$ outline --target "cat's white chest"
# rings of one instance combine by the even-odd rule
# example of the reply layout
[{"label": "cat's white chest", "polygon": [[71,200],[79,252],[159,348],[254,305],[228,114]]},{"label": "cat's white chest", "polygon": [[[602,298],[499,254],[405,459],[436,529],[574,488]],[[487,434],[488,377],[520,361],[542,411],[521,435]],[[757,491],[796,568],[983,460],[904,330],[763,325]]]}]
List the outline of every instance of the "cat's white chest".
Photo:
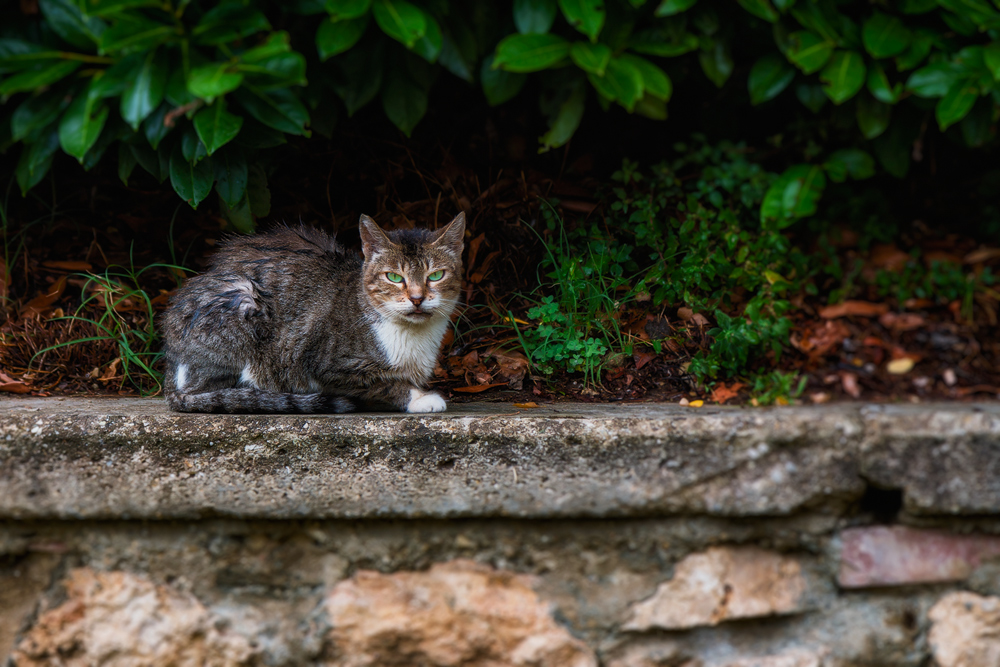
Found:
[{"label": "cat's white chest", "polygon": [[419,326],[395,323],[389,320],[383,320],[375,324],[373,328],[380,347],[391,366],[418,383],[422,383],[432,374],[437,358],[441,341],[449,322],[447,318],[439,318]]}]

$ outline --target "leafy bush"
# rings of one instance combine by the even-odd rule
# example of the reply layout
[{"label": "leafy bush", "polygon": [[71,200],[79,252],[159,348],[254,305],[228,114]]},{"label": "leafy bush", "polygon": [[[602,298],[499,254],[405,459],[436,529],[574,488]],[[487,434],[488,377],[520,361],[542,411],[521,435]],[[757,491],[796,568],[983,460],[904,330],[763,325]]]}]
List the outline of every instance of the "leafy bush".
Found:
[{"label": "leafy bush", "polygon": [[[443,74],[479,84],[487,102],[497,106],[519,95],[531,75],[550,128],[540,138],[541,151],[565,144],[579,126],[589,96],[606,110],[611,104],[654,119],[665,119],[675,80],[695,57],[708,82],[722,88],[738,71],[737,62],[752,62],[746,82],[725,88],[734,113],[745,113],[746,105],[797,105],[842,121],[847,107],[855,127],[821,139],[851,149],[818,164],[807,140],[797,145],[806,161],[789,167],[766,194],[760,214],[767,226],[779,229],[813,213],[827,182],[871,175],[875,157],[888,173],[902,177],[909,168],[914,140],[925,132],[928,119],[957,141],[979,148],[994,140],[1000,88],[1000,5],[983,0],[909,0],[878,6],[858,0],[564,0],[516,0],[511,4],[392,0],[223,0],[39,0],[40,16],[15,15],[0,30],[0,147],[21,146],[16,179],[24,192],[44,178],[59,148],[89,169],[117,144],[120,177],[126,181],[138,164],[195,207],[215,188],[222,210],[237,228],[248,230],[270,207],[260,153],[292,136],[329,131],[341,108],[351,116],[379,97],[387,118],[408,135],[427,112],[432,86]],[[700,94],[697,86],[687,86],[686,95]]]}]

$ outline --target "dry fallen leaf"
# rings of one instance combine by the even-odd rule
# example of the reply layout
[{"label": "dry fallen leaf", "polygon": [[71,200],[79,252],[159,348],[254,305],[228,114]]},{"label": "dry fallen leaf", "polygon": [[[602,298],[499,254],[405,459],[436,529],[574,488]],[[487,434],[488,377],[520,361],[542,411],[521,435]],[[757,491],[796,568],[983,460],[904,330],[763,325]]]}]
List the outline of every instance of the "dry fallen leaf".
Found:
[{"label": "dry fallen leaf", "polygon": [[964,259],[965,263],[972,264],[988,261],[992,259],[1000,258],[1000,248],[981,248],[967,254]]},{"label": "dry fallen leaf", "polygon": [[907,357],[901,357],[903,358],[894,359],[887,364],[886,368],[889,373],[895,375],[902,375],[907,373],[912,370],[915,364],[914,359]]},{"label": "dry fallen leaf", "polygon": [[644,367],[656,357],[656,354],[645,350],[636,349],[633,355],[636,371]]},{"label": "dry fallen leaf", "polygon": [[492,383],[490,384],[482,384],[473,386],[459,387],[453,389],[453,391],[463,393],[479,393],[495,387],[506,387],[508,383]]},{"label": "dry fallen leaf", "polygon": [[93,267],[89,262],[83,261],[47,261],[42,263],[42,267],[71,271],[90,271]]},{"label": "dry fallen leaf", "polygon": [[833,319],[848,316],[855,316],[872,317],[881,315],[888,312],[889,308],[888,304],[880,303],[874,303],[863,301],[848,300],[842,303],[822,308],[819,312],[819,316],[824,319]]},{"label": "dry fallen leaf", "polygon": [[925,326],[926,322],[924,317],[915,313],[898,313],[889,312],[882,314],[879,318],[880,324],[896,333],[914,330]]},{"label": "dry fallen leaf", "polygon": [[729,400],[738,396],[738,392],[745,384],[738,382],[734,382],[733,384],[728,386],[721,382],[713,391],[710,400],[717,403],[722,404]]},{"label": "dry fallen leaf", "polygon": [[62,276],[44,293],[28,302],[21,310],[20,315],[22,318],[34,315],[42,315],[62,294],[66,285],[67,276]]},{"label": "dry fallen leaf", "polygon": [[699,399],[699,400],[690,401],[689,406],[692,407],[701,407],[704,405],[704,401]]},{"label": "dry fallen leaf", "polygon": [[850,335],[850,331],[844,323],[836,320],[828,320],[821,323],[814,323],[803,326],[803,333],[801,337],[793,335],[790,340],[793,346],[810,356],[814,360],[825,355],[841,344]]},{"label": "dry fallen leaf", "polygon": [[861,395],[861,390],[858,384],[858,379],[857,375],[851,372],[841,371],[840,375],[842,386],[845,392],[857,400]]},{"label": "dry fallen leaf", "polygon": [[538,404],[534,402],[528,402],[524,403],[513,403],[514,407],[519,408],[525,409],[538,408]]},{"label": "dry fallen leaf", "polygon": [[0,391],[14,393],[28,393],[33,390],[30,386],[22,381],[16,380],[0,371]]}]

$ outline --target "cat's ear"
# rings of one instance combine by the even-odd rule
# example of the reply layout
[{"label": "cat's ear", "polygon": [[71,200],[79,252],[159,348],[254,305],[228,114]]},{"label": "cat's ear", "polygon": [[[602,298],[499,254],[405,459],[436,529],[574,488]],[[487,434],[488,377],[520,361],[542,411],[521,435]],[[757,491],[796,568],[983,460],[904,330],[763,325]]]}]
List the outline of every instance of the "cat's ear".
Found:
[{"label": "cat's ear", "polygon": [[443,246],[450,250],[456,257],[460,258],[464,248],[465,218],[465,212],[460,212],[449,224],[438,232],[433,244],[437,246]]},{"label": "cat's ear", "polygon": [[360,218],[359,227],[364,257],[368,259],[386,250],[391,244],[390,240],[382,229],[377,224],[373,219],[366,215],[362,214]]}]

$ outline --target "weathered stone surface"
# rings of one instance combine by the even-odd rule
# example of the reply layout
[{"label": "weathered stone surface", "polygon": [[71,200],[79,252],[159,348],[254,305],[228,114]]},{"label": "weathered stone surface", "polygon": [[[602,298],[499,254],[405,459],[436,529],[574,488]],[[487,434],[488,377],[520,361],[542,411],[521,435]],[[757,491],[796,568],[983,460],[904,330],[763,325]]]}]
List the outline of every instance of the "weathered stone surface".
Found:
[{"label": "weathered stone surface", "polygon": [[756,657],[746,657],[710,666],[713,667],[822,667],[829,651],[821,650],[794,649],[779,654]]},{"label": "weathered stone surface", "polygon": [[17,634],[41,601],[44,591],[49,587],[53,570],[59,561],[55,554],[44,554],[36,553],[12,563],[5,562],[6,559],[0,559],[0,664],[14,647]]},{"label": "weathered stone surface", "polygon": [[687,557],[677,564],[673,578],[659,586],[653,597],[633,605],[623,629],[633,631],[646,631],[654,628],[675,629],[715,625],[726,620],[792,613],[801,609],[807,593],[807,583],[798,559],[752,547],[717,547]]},{"label": "weathered stone surface", "polygon": [[969,592],[953,592],[942,597],[931,609],[928,616],[932,624],[928,639],[937,667],[992,667],[1000,664],[1000,598],[979,596]]},{"label": "weathered stone surface", "polygon": [[899,526],[871,526],[844,530],[841,534],[842,542],[838,581],[842,587],[849,588],[965,580],[983,560],[1000,554],[1000,537],[981,535],[959,535],[942,531],[922,530]]},{"label": "weathered stone surface", "polygon": [[968,514],[1000,513],[1000,401],[968,406],[868,406],[860,410],[864,434],[859,458],[863,475],[881,488],[903,489],[904,509],[913,515]]},{"label": "weathered stone surface", "polygon": [[68,667],[85,667],[98,664],[111,667],[154,666],[231,666],[247,664],[253,653],[246,638],[217,629],[211,613],[193,597],[155,584],[142,577],[122,572],[102,573],[85,567],[72,570],[65,584],[67,601],[41,615],[19,643],[11,658],[18,667],[59,664]]},{"label": "weathered stone surface", "polygon": [[54,400],[0,397],[0,518],[189,518],[227,516],[277,519],[302,518],[517,516],[521,517],[618,516],[693,512],[735,516],[788,514],[815,505],[841,506],[862,494],[864,483],[857,475],[856,449],[862,434],[856,410],[848,408],[799,408],[781,411],[714,408],[695,409],[653,404],[591,406],[558,404],[522,412],[501,404],[463,405],[439,415],[371,414],[298,416],[200,415],[169,413],[160,399]]},{"label": "weathered stone surface", "polygon": [[469,561],[459,560],[432,566],[428,572],[403,572],[387,575],[372,571],[362,571],[335,586],[324,603],[331,626],[328,636],[325,664],[340,667],[382,667],[418,665],[429,667],[596,667],[597,661],[592,651],[553,620],[549,605],[539,600],[528,577],[498,570]]}]

